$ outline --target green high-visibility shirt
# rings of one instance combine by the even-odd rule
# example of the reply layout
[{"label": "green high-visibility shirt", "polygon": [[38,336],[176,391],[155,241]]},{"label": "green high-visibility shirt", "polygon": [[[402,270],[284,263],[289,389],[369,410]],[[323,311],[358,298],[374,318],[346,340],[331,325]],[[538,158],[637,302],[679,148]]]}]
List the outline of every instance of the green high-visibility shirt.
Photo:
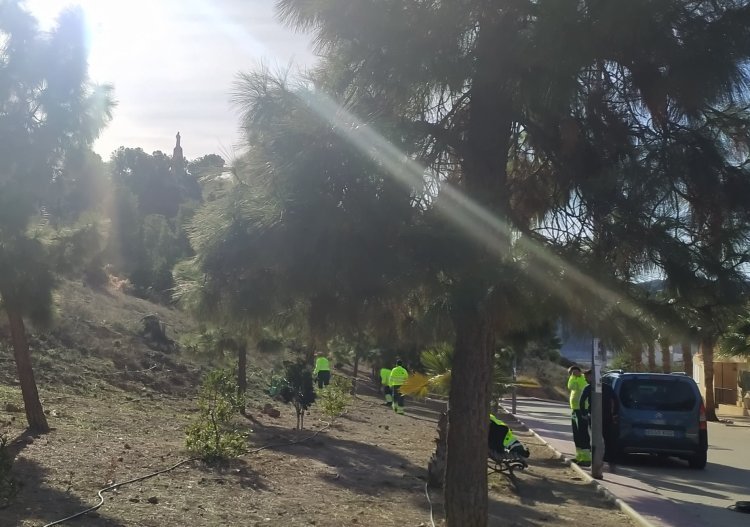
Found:
[{"label": "green high-visibility shirt", "polygon": [[388,386],[390,376],[391,372],[391,369],[385,368],[381,368],[380,373],[381,384],[384,386]]},{"label": "green high-visibility shirt", "polygon": [[508,428],[505,436],[503,439],[503,446],[507,448],[509,444],[513,443],[516,440],[512,431],[504,422],[492,414],[490,414],[490,418],[491,422],[499,426]]},{"label": "green high-visibility shirt", "polygon": [[404,384],[408,378],[408,373],[406,369],[401,366],[395,366],[391,371],[389,378],[389,386],[400,386]]},{"label": "green high-visibility shirt", "polygon": [[318,372],[325,371],[330,371],[329,360],[324,357],[319,357],[316,359],[315,368],[312,374],[317,374]]},{"label": "green high-visibility shirt", "polygon": [[580,409],[580,398],[583,390],[588,384],[584,376],[582,375],[577,376],[571,375],[568,380],[567,387],[570,392],[570,406],[572,410],[576,410]]}]

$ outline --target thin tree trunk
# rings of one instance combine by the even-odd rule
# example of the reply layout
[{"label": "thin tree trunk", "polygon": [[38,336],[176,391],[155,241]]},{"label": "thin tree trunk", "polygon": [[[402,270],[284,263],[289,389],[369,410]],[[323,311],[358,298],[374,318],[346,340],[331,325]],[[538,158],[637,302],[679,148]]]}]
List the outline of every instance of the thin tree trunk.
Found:
[{"label": "thin tree trunk", "polygon": [[642,348],[640,344],[633,344],[630,349],[630,353],[633,371],[635,372],[639,372],[643,370],[642,357]]},{"label": "thin tree trunk", "polygon": [[45,433],[50,430],[39,397],[31,361],[30,352],[23,319],[20,314],[7,309],[7,315],[9,322],[18,378],[20,383],[28,425],[31,430],[38,433]]},{"label": "thin tree trunk", "polygon": [[355,355],[354,359],[353,370],[352,386],[351,391],[352,395],[356,395],[357,383],[361,353],[359,347],[355,351]]},{"label": "thin tree trunk", "polygon": [[670,339],[667,337],[662,337],[659,341],[662,357],[662,373],[671,373],[671,364]]},{"label": "thin tree trunk", "polygon": [[690,341],[683,341],[682,346],[683,370],[687,375],[692,377],[693,373],[693,364],[692,345]]},{"label": "thin tree trunk", "polygon": [[237,350],[238,352],[238,366],[237,377],[238,393],[243,396],[247,390],[247,345],[243,338],[238,344]]},{"label": "thin tree trunk", "polygon": [[475,311],[456,318],[456,338],[449,403],[448,450],[445,483],[445,507],[448,527],[482,527],[487,525],[488,516],[487,459],[487,443],[491,382],[493,335],[489,323],[481,314]]},{"label": "thin tree trunk", "polygon": [[709,336],[701,338],[701,351],[704,367],[704,374],[706,418],[710,421],[718,421],[716,414],[714,387],[714,377],[713,354],[714,339]]},{"label": "thin tree trunk", "polygon": [[649,341],[648,346],[648,368],[649,372],[653,372],[656,370],[655,349],[655,345],[653,341]]}]

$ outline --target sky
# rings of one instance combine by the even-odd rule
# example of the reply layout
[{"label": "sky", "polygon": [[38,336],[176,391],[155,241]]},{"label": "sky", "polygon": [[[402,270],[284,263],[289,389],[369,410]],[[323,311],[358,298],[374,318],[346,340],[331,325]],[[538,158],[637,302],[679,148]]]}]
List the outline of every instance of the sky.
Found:
[{"label": "sky", "polygon": [[70,4],[82,5],[88,19],[90,46],[89,67],[92,81],[113,84],[117,104],[112,121],[93,147],[106,161],[118,146],[142,147],[147,153],[160,150],[171,154],[179,130],[185,157],[189,159],[215,152],[228,160],[239,152],[238,111],[232,107],[231,97],[237,73],[251,70],[263,62],[272,67],[307,67],[315,62],[309,36],[287,28],[276,19],[273,0],[26,0],[25,5],[40,21],[43,27],[50,27],[61,10]]}]

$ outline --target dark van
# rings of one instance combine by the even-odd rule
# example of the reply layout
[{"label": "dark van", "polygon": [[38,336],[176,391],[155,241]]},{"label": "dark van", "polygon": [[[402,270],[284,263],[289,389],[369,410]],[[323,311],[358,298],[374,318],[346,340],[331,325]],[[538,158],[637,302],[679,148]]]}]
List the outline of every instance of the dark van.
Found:
[{"label": "dark van", "polygon": [[691,468],[702,469],[706,466],[708,445],[707,426],[704,402],[695,381],[683,374],[630,373],[610,372],[603,376],[602,381],[611,385],[619,402],[619,416],[616,433],[618,454],[641,453],[674,456],[687,460]]}]

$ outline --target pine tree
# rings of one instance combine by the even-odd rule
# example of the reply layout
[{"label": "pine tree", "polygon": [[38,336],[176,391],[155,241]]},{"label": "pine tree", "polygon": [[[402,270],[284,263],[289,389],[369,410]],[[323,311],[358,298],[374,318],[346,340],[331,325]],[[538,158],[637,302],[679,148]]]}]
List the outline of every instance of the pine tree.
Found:
[{"label": "pine tree", "polygon": [[0,306],[8,317],[14,354],[29,427],[36,432],[47,432],[48,425],[40,402],[32,366],[24,318],[43,324],[50,319],[54,279],[43,243],[28,233],[30,222],[39,209],[45,207],[44,198],[70,152],[85,150],[93,141],[109,116],[108,88],[95,88],[88,82],[84,18],[79,8],[61,13],[55,28],[48,33],[40,31],[34,18],[15,0],[0,2],[0,33],[3,43],[0,53],[0,153],[3,167],[0,171]]}]

